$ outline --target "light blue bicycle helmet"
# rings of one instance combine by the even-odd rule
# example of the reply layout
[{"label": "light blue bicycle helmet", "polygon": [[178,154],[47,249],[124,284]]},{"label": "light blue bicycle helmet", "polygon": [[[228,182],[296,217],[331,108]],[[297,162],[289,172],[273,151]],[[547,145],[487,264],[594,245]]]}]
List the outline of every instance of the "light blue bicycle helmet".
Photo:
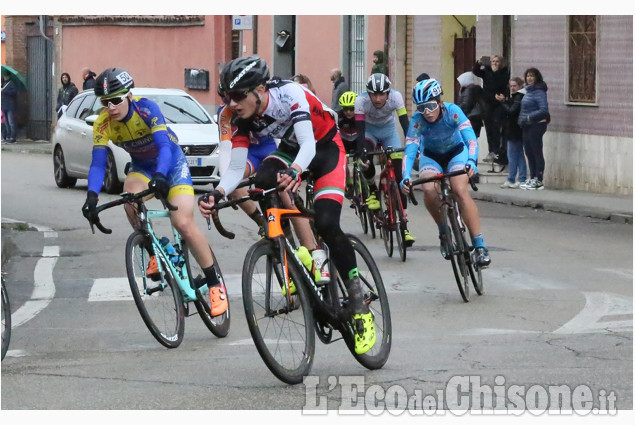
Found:
[{"label": "light blue bicycle helmet", "polygon": [[433,79],[425,79],[416,84],[416,85],[413,89],[413,102],[418,105],[440,97],[443,93],[442,88],[440,84],[437,80]]}]

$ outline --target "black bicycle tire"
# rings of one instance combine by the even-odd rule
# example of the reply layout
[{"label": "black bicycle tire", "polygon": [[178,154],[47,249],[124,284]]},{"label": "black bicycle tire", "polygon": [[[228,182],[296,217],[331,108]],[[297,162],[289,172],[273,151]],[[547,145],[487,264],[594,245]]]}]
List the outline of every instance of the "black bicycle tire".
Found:
[{"label": "black bicycle tire", "polygon": [[[181,344],[184,334],[184,306],[181,291],[176,282],[168,266],[163,264],[164,273],[166,274],[166,281],[172,293],[175,307],[176,321],[176,325],[174,335],[164,336],[150,315],[138,291],[135,276],[132,254],[135,246],[142,247],[146,242],[147,235],[140,231],[136,231],[131,234],[128,239],[126,245],[126,267],[127,275],[130,287],[135,303],[140,314],[149,331],[159,343],[168,348],[176,348]],[[162,261],[160,256],[157,255],[157,261]]]},{"label": "black bicycle tire", "polygon": [[393,236],[388,226],[387,219],[386,215],[388,214],[388,206],[386,200],[386,195],[381,188],[378,191],[378,196],[380,204],[380,219],[379,223],[380,227],[380,232],[384,245],[385,250],[388,256],[392,257],[394,248],[393,245]]},{"label": "black bicycle tire", "polygon": [[464,254],[463,239],[454,211],[444,204],[447,221],[448,236],[450,236],[451,258],[452,267],[457,285],[462,298],[465,302],[469,302],[469,274]]},{"label": "black bicycle tire", "polygon": [[[381,341],[376,341],[375,346],[368,352],[360,355],[355,352],[355,345],[353,335],[347,332],[343,333],[344,339],[349,350],[360,364],[368,369],[373,370],[381,368],[387,361],[390,353],[392,341],[392,324],[388,299],[380,272],[370,252],[360,239],[353,235],[347,234],[353,248],[361,257],[368,267],[370,275],[375,283],[379,304],[382,312],[381,316],[382,320],[381,327],[377,324],[377,315],[375,315],[375,328],[381,330]],[[360,275],[360,281],[366,288],[371,285],[366,276]],[[379,344],[379,349],[376,353],[377,344]]]},{"label": "black bicycle tire", "polygon": [[[225,313],[215,317],[211,317],[208,312],[210,309],[209,303],[198,299],[193,302],[201,319],[210,332],[218,338],[222,338],[228,335],[231,321],[230,308],[230,303],[228,298],[228,307]],[[187,243],[183,240],[181,243],[182,247],[182,251],[184,256],[189,279],[194,279],[190,262],[190,254]],[[220,278],[224,281],[220,265],[210,245],[208,245],[214,261],[216,271]],[[227,297],[230,295],[226,293]]]},{"label": "black bicycle tire", "polygon": [[5,357],[10,343],[11,335],[11,309],[8,294],[6,289],[4,277],[2,277],[1,287],[2,319],[4,322],[4,329],[5,333],[2,337],[1,346],[0,360],[3,360]]},{"label": "black bicycle tire", "polygon": [[394,180],[390,185],[391,189],[391,200],[393,203],[393,213],[396,219],[396,224],[395,233],[398,251],[399,251],[401,261],[405,263],[407,254],[407,248],[405,242],[405,221],[401,201],[400,193],[397,184]]},{"label": "black bicycle tire", "polygon": [[[255,313],[253,296],[252,279],[254,275],[254,270],[259,258],[264,256],[268,257],[267,268],[271,267],[270,261],[279,262],[276,253],[277,247],[271,240],[263,239],[253,245],[246,254],[242,272],[242,294],[245,313],[249,330],[257,350],[265,364],[274,375],[283,382],[290,384],[297,384],[302,382],[304,377],[310,372],[314,358],[315,348],[315,322],[309,300],[299,274],[293,262],[288,262],[290,274],[296,283],[297,296],[300,301],[304,323],[304,329],[305,341],[301,359],[297,367],[290,369],[280,362],[272,355],[263,335]],[[280,288],[272,288],[270,283],[270,294]],[[275,273],[271,273],[273,280]]]},{"label": "black bicycle tire", "polygon": [[354,168],[353,171],[353,204],[355,207],[355,211],[360,221],[363,233],[367,235],[369,228],[369,222],[366,213],[363,203],[366,198],[364,197],[361,176],[361,174],[358,169]]},{"label": "black bicycle tire", "polygon": [[[369,209],[367,205],[363,208],[367,218],[368,225],[370,229],[371,236],[374,240],[376,237],[376,212]],[[370,194],[370,188],[368,187],[368,183],[361,173],[359,170],[360,176],[362,176],[361,182],[363,200],[367,199]]]},{"label": "black bicycle tire", "polygon": [[[480,296],[482,296],[484,292],[483,285],[482,274],[482,270],[476,263],[473,256],[474,252],[473,248],[469,250],[468,255],[467,262],[471,280],[476,293]],[[471,247],[467,242],[466,227],[463,221],[461,227],[464,240],[467,247]]]}]

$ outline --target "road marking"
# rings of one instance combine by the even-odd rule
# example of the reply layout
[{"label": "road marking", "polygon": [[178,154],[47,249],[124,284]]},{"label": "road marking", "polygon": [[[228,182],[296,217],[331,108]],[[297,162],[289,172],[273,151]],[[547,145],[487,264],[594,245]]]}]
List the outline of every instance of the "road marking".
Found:
[{"label": "road marking", "polygon": [[[614,294],[595,292],[582,292],[586,300],[584,308],[573,318],[558,329],[552,333],[558,334],[603,333],[622,331],[632,331],[633,327],[633,305],[632,298]],[[624,317],[630,317],[630,319],[621,319]]]},{"label": "road marking", "polygon": [[602,273],[612,273],[625,278],[630,279],[632,280],[633,276],[633,274],[632,270],[626,269],[616,269],[600,268],[596,268],[595,270]]},{"label": "road marking", "polygon": [[[95,279],[88,297],[88,302],[118,301],[133,300],[127,276],[117,278],[103,278]],[[224,278],[229,297],[237,296],[242,294],[241,285],[242,274],[226,274]]]},{"label": "road marking", "polygon": [[59,254],[59,247],[50,247],[48,246],[43,248],[43,257],[38,261],[34,270],[34,286],[32,294],[29,300],[24,303],[19,309],[12,314],[12,329],[17,327],[25,323],[33,318],[51,302],[55,294],[55,285],[53,279],[53,269],[57,261]]}]

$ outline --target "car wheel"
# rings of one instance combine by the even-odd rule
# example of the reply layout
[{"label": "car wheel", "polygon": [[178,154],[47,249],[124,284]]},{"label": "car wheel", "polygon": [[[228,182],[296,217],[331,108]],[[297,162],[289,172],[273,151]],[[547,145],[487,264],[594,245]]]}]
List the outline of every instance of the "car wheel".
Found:
[{"label": "car wheel", "polygon": [[121,193],[123,186],[119,180],[115,161],[114,157],[111,151],[108,151],[107,157],[106,170],[103,186],[103,190],[110,194],[116,194]]},{"label": "car wheel", "polygon": [[61,147],[57,146],[55,150],[54,157],[54,175],[55,181],[57,186],[61,188],[73,188],[76,184],[78,178],[73,178],[68,176],[66,169],[63,151]]}]

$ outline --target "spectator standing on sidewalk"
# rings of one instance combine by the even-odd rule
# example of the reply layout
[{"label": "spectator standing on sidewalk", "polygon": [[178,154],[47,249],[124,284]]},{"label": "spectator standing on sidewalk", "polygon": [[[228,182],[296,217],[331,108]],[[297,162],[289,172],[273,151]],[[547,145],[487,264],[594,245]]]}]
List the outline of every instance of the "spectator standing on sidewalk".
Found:
[{"label": "spectator standing on sidewalk", "polygon": [[503,138],[507,145],[508,170],[509,172],[507,179],[500,187],[518,189],[520,184],[526,182],[526,163],[523,146],[522,131],[518,124],[518,119],[521,107],[521,101],[526,91],[523,88],[523,80],[518,77],[513,77],[509,83],[510,95],[507,99],[502,95],[496,95],[496,99],[500,102],[503,109],[506,115],[503,128]]},{"label": "spectator standing on sidewalk", "polygon": [[15,143],[17,138],[17,111],[18,103],[17,105],[18,86],[9,73],[2,73],[2,82],[1,95],[2,97],[1,108],[4,118],[4,125],[5,131],[3,139],[3,142],[9,144]]},{"label": "spectator standing on sidewalk", "polygon": [[388,68],[384,58],[384,52],[381,50],[377,50],[373,52],[373,66],[371,70],[371,74],[379,73],[383,74],[388,75]]},{"label": "spectator standing on sidewalk", "polygon": [[481,85],[483,81],[473,73],[471,72],[462,74],[457,79],[460,85],[459,94],[457,104],[461,109],[470,121],[477,138],[479,138],[481,129],[483,125],[483,117],[487,115],[489,108],[489,104],[485,99],[485,94]]},{"label": "spectator standing on sidewalk", "polygon": [[95,89],[94,88],[96,84],[96,79],[95,81],[96,74],[87,67],[84,67],[82,70],[83,85],[82,90],[93,89]]},{"label": "spectator standing on sidewalk", "polygon": [[57,114],[58,118],[63,114],[64,110],[62,110],[62,106],[68,106],[72,99],[78,94],[78,90],[74,83],[71,82],[71,78],[68,73],[64,72],[60,77],[62,85],[58,92],[56,107]]},{"label": "spectator standing on sidewalk", "polygon": [[545,163],[543,152],[543,137],[549,123],[550,119],[547,96],[547,92],[548,88],[540,71],[536,68],[527,68],[524,76],[526,93],[522,99],[518,123],[522,130],[523,143],[528,162],[531,179],[520,185],[520,189],[536,190],[540,190],[544,189],[543,178]]},{"label": "spectator standing on sidewalk", "polygon": [[349,87],[345,80],[341,70],[337,68],[331,69],[331,76],[330,78],[333,83],[332,98],[332,105],[331,109],[337,112],[341,111],[341,107],[339,104],[339,100],[342,94],[349,91]]},{"label": "spectator standing on sidewalk", "polygon": [[483,89],[485,94],[485,98],[490,105],[490,113],[485,117],[483,122],[486,132],[488,144],[488,154],[483,160],[483,162],[495,162],[502,165],[507,164],[506,146],[501,143],[502,129],[504,117],[504,111],[495,97],[496,94],[501,94],[508,98],[508,83],[510,79],[510,73],[505,60],[501,55],[492,55],[488,62],[487,57],[479,59],[475,64],[472,71],[475,75],[483,79]]}]

